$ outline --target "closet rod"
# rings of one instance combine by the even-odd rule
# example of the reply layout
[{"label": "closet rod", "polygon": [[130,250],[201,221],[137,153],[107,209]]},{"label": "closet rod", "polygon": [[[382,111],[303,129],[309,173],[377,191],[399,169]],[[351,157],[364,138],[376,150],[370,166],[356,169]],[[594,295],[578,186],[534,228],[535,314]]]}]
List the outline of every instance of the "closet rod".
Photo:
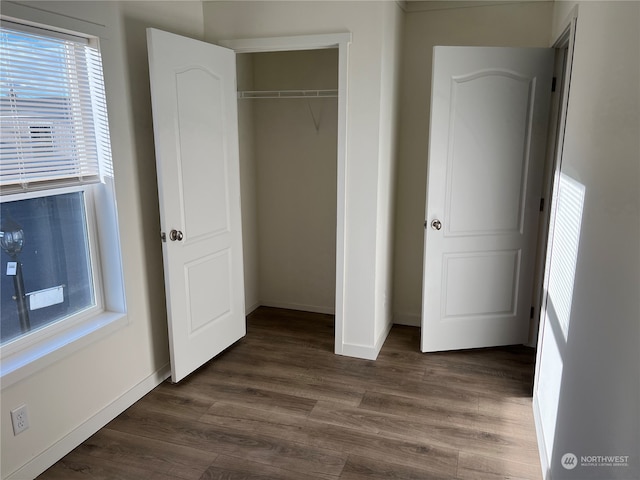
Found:
[{"label": "closet rod", "polygon": [[277,91],[238,91],[237,94],[239,99],[254,99],[291,98],[334,98],[338,96],[338,90],[279,90]]}]

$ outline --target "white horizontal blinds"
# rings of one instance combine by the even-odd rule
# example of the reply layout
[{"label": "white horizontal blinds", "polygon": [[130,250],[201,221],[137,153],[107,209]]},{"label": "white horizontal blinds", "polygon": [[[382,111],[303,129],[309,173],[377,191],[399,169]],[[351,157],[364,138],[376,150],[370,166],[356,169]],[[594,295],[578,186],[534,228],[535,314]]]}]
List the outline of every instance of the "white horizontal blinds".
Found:
[{"label": "white horizontal blinds", "polygon": [[3,194],[48,188],[99,182],[103,170],[111,171],[111,160],[101,63],[99,52],[85,41],[50,35],[47,31],[38,32],[31,28],[27,31],[12,28],[3,23],[0,33],[0,185]]},{"label": "white horizontal blinds", "polygon": [[105,90],[103,76],[102,61],[100,53],[98,49],[86,46],[85,50],[87,57],[89,79],[92,93],[91,95],[94,119],[94,127],[97,134],[97,147],[101,178],[108,177],[113,178],[113,171],[110,139]]}]

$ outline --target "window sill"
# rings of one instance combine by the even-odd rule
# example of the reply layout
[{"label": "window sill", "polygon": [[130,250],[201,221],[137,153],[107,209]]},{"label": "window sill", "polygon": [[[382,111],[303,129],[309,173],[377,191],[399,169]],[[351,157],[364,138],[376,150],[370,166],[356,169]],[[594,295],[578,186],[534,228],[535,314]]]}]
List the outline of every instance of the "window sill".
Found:
[{"label": "window sill", "polygon": [[125,313],[113,312],[102,312],[87,320],[71,327],[30,347],[25,348],[2,359],[0,366],[0,391],[32,375],[40,370],[98,340],[105,337],[128,323],[128,317]]}]

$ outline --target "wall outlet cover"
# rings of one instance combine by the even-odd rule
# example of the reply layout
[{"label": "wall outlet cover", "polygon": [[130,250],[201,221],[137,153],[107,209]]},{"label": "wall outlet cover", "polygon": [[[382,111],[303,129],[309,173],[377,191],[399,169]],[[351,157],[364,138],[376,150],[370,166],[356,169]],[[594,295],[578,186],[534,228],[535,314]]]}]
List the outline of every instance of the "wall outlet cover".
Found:
[{"label": "wall outlet cover", "polygon": [[11,413],[12,424],[14,433],[14,436],[20,433],[29,428],[29,422],[27,408],[26,403],[9,412]]}]

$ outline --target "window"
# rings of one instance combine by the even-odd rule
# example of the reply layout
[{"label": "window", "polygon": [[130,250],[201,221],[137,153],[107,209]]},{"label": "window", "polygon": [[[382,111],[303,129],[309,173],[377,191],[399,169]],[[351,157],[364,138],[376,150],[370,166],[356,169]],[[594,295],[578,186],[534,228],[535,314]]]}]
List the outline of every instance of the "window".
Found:
[{"label": "window", "polygon": [[[91,249],[88,237],[84,191],[67,193],[1,203],[2,231],[2,264],[8,267],[9,272],[3,272],[0,311],[2,321],[0,333],[2,344],[29,332],[96,306],[96,298],[90,254]],[[15,232],[21,230],[22,245],[19,252],[13,252],[9,241],[3,237],[8,231]]]},{"label": "window", "polygon": [[[96,40],[2,20],[0,28],[0,253],[0,341],[3,361],[25,349],[50,351],[52,346],[42,349],[43,342],[56,336],[56,344],[67,344],[59,338],[72,327],[86,323],[81,330],[87,332],[86,322],[110,310],[124,311],[123,295],[119,291],[120,301],[114,301],[114,292],[102,291],[104,256],[120,261],[115,218],[110,145],[101,59]],[[115,258],[112,247],[98,248],[99,239],[106,244],[115,243]],[[111,233],[101,238],[99,225]]]}]

